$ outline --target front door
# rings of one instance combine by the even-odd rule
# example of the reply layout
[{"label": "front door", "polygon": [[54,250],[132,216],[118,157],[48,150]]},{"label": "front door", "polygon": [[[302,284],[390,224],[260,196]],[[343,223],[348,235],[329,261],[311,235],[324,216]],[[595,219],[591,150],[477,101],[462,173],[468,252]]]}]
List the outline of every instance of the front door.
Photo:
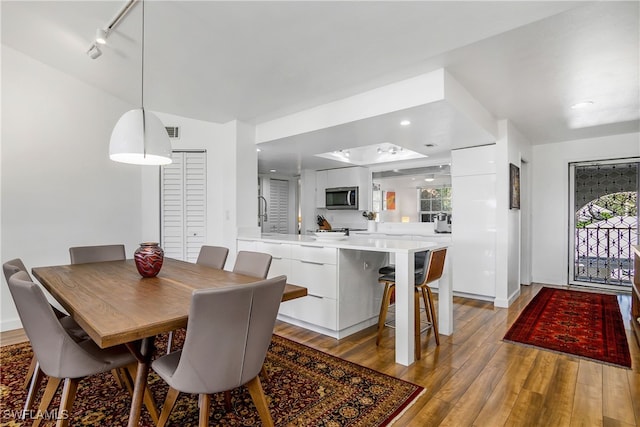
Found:
[{"label": "front door", "polygon": [[625,159],[621,160],[570,164],[570,216],[571,220],[570,235],[570,284],[621,289],[630,287],[633,274],[633,259],[631,245],[638,245],[638,197],[640,165],[639,159]]}]

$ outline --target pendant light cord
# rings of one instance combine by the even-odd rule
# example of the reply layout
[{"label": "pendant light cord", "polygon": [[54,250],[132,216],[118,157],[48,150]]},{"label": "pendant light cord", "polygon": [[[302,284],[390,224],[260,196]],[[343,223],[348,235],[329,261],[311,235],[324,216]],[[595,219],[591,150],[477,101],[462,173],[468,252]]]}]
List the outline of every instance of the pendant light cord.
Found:
[{"label": "pendant light cord", "polygon": [[141,108],[144,112],[144,65],[145,43],[145,4],[144,0],[142,0],[142,33],[141,54],[142,52],[141,59],[141,71],[142,69],[141,76]]},{"label": "pendant light cord", "polygon": [[142,131],[143,145],[143,156],[146,158],[147,147],[146,142],[146,120],[144,106],[144,73],[145,51],[145,1],[141,0],[142,2],[142,24],[141,63],[141,99],[142,121],[142,125],[143,133]]}]

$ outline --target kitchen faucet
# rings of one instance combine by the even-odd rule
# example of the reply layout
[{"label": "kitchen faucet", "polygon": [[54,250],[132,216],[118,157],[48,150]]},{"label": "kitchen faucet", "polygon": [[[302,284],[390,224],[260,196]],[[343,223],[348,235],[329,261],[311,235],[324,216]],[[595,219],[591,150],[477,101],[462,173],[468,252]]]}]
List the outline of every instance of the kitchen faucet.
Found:
[{"label": "kitchen faucet", "polygon": [[[261,195],[258,196],[259,201],[258,212],[259,224],[262,225],[262,221],[266,222],[268,221],[267,210],[267,202],[266,198]],[[263,209],[261,214],[261,205],[260,200],[264,201],[264,211]]]}]

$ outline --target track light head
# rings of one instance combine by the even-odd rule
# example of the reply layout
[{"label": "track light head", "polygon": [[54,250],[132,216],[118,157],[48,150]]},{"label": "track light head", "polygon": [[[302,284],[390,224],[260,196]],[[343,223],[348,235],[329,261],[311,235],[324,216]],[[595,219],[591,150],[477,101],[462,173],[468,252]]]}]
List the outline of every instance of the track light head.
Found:
[{"label": "track light head", "polygon": [[96,44],[93,44],[89,49],[87,52],[87,54],[90,58],[95,59],[99,57],[102,53],[101,51]]},{"label": "track light head", "polygon": [[95,39],[96,43],[106,45],[107,33],[104,29],[98,28],[96,31],[96,35]]}]

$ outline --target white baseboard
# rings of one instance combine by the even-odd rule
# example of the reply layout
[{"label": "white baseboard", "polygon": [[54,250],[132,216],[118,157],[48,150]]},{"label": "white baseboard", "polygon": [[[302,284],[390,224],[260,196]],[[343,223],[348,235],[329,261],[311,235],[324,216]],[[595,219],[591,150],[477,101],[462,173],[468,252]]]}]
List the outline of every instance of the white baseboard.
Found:
[{"label": "white baseboard", "polygon": [[508,299],[495,298],[494,302],[494,306],[497,307],[504,308],[508,308],[520,295],[520,289],[518,286],[518,289],[510,295]]},{"label": "white baseboard", "polygon": [[3,319],[0,323],[0,331],[2,332],[14,330],[23,328],[22,327],[22,325],[18,317],[14,319],[4,320]]}]

